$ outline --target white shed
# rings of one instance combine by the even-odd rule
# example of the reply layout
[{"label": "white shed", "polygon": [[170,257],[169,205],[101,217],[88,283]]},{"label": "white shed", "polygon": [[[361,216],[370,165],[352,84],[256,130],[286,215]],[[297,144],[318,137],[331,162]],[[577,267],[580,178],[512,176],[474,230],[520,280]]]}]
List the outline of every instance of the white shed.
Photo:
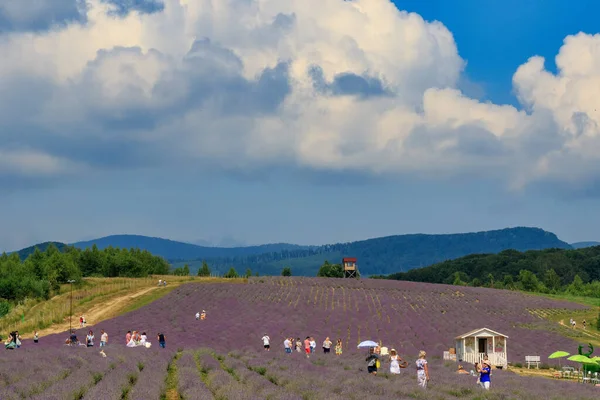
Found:
[{"label": "white shed", "polygon": [[507,368],[507,342],[508,336],[492,330],[488,328],[480,328],[456,337],[456,357],[459,362],[473,363],[480,363],[484,358],[487,355],[491,365],[503,368]]}]

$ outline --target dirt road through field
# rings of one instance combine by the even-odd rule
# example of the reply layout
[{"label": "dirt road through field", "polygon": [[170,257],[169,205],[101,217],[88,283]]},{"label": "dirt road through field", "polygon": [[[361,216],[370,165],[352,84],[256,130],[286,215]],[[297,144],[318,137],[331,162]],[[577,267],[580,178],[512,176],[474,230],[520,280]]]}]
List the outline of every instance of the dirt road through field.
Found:
[{"label": "dirt road through field", "polygon": [[[133,291],[126,294],[117,296],[110,299],[105,302],[101,302],[94,305],[89,309],[83,313],[86,320],[86,328],[95,325],[104,320],[109,319],[119,314],[131,301],[152,291],[157,290],[162,290],[163,288],[156,286],[145,288]],[[56,324],[46,329],[39,331],[40,337],[52,334],[69,331],[69,321],[67,316],[65,323]],[[79,329],[79,315],[73,315],[72,326]],[[33,337],[32,334],[22,335],[25,339]]]}]

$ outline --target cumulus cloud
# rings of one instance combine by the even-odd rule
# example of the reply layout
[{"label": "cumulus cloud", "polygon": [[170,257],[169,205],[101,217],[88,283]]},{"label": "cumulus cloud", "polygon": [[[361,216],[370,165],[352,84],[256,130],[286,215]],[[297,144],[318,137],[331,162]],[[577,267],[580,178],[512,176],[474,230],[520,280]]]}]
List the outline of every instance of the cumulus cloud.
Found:
[{"label": "cumulus cloud", "polygon": [[[472,170],[507,179],[514,188],[542,179],[581,180],[592,178],[599,162],[600,106],[597,94],[600,87],[600,36],[581,34],[567,37],[557,56],[558,75],[545,71],[543,58],[533,57],[517,69],[512,82],[523,108],[477,101],[458,90],[465,63],[450,31],[440,22],[426,22],[418,15],[398,10],[389,0],[214,0],[114,1],[91,0],[83,5],[74,0],[63,2],[75,7],[82,17],[42,32],[29,29],[14,30],[0,35],[0,158],[0,168],[13,173],[39,171],[59,175],[70,169],[129,167],[166,164],[211,165],[231,170],[290,167],[378,174],[458,174]],[[10,7],[0,8],[15,21],[33,11],[9,1]],[[31,143],[36,143],[36,157],[28,153]]]}]

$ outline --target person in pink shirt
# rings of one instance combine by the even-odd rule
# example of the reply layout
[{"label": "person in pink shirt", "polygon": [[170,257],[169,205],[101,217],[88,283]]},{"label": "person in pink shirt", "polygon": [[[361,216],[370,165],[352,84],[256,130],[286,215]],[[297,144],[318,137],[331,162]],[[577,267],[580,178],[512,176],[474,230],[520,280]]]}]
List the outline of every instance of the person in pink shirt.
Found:
[{"label": "person in pink shirt", "polygon": [[310,339],[311,338],[307,337],[306,338],[304,341],[304,345],[305,351],[307,358],[309,358],[309,355],[311,351],[310,344]]},{"label": "person in pink shirt", "polygon": [[126,335],[126,343],[127,345],[130,341],[132,336],[131,331],[128,331]]}]

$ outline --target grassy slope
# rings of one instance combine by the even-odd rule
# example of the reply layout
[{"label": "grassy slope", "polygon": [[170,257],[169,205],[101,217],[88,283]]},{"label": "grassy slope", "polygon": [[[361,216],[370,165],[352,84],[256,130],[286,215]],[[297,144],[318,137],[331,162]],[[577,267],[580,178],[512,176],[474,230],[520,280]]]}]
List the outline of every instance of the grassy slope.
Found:
[{"label": "grassy slope", "polygon": [[[575,313],[560,313],[549,316],[550,320],[557,323],[558,332],[565,336],[577,341],[583,344],[592,343],[595,348],[599,349],[594,352],[594,356],[600,356],[600,333],[595,326],[595,322],[598,317],[600,308],[600,299],[589,297],[575,296],[566,294],[561,295],[532,294],[559,300],[564,300],[590,306],[589,309],[580,311]],[[576,319],[576,329],[568,328],[568,322],[570,318]],[[583,330],[582,323],[584,319],[587,321],[587,329]],[[587,347],[584,345],[584,351],[587,351]],[[569,351],[572,353],[575,351]]]}]

